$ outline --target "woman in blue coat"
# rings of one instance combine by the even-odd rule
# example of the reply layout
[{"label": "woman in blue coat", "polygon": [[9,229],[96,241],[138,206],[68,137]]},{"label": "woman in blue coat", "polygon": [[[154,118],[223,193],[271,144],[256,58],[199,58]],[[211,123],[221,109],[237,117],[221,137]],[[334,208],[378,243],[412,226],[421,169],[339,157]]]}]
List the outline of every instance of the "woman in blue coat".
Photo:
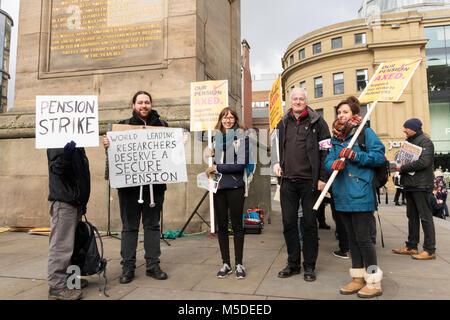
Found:
[{"label": "woman in blue coat", "polygon": [[340,294],[349,294],[358,293],[358,297],[371,298],[382,294],[381,286],[382,272],[378,267],[376,253],[370,234],[370,224],[375,208],[374,190],[372,184],[375,168],[383,164],[385,160],[385,147],[371,128],[365,127],[365,137],[366,151],[362,151],[356,140],[352,148],[347,148],[362,120],[360,114],[360,104],[357,98],[350,97],[338,104],[337,109],[337,118],[333,124],[332,148],[325,161],[325,167],[328,172],[338,170],[339,172],[332,186],[336,210],[341,216],[348,234],[352,263],[350,275],[354,280],[340,290]]},{"label": "woman in blue coat", "polygon": [[240,124],[237,113],[228,107],[223,109],[219,115],[218,121],[216,125],[216,133],[214,141],[214,150],[213,155],[215,164],[206,170],[206,174],[217,173],[222,174],[217,191],[214,195],[214,207],[215,215],[218,226],[218,239],[223,263],[222,267],[217,274],[217,278],[223,278],[232,273],[229,249],[228,228],[228,222],[230,217],[232,226],[234,238],[235,262],[235,274],[238,279],[243,279],[247,276],[245,270],[242,264],[244,241],[243,216],[245,189],[244,173],[249,159],[249,140],[245,130],[244,126]]}]

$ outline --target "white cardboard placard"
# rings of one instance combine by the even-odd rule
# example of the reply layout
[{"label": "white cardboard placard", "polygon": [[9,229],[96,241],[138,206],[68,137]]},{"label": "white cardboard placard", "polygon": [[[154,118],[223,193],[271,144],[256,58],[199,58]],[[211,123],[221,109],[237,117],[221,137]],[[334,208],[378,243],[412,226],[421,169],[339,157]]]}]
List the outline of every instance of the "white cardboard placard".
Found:
[{"label": "white cardboard placard", "polygon": [[77,147],[97,147],[99,143],[98,106],[98,96],[36,96],[36,149],[55,148],[62,148],[71,140],[75,141]]},{"label": "white cardboard placard", "polygon": [[112,188],[119,188],[153,184],[162,184],[187,182],[187,177],[185,151],[183,141],[183,129],[179,128],[160,128],[156,129],[144,129],[120,131],[110,131],[106,133],[110,143],[108,150],[109,172],[110,183]]}]

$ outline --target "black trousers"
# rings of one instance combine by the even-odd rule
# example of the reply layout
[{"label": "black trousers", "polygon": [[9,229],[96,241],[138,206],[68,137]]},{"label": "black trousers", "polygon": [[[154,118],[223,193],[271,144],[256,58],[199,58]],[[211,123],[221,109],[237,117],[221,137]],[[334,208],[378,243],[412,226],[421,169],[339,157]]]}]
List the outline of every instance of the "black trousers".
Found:
[{"label": "black trousers", "polygon": [[340,215],[344,224],[348,237],[352,262],[352,268],[367,268],[370,266],[377,266],[377,260],[376,253],[372,239],[372,235],[371,234],[373,229],[372,222],[374,217],[372,212],[337,212],[337,215]]},{"label": "black trousers", "polygon": [[423,191],[414,191],[416,192],[406,191],[407,211],[408,223],[408,240],[405,245],[410,249],[418,249],[418,245],[420,238],[420,223],[422,226],[424,237],[423,249],[430,254],[434,254],[436,247],[435,234],[435,230],[429,194],[429,192]]},{"label": "black trousers", "polygon": [[330,201],[330,205],[332,213],[332,216],[335,222],[336,226],[336,231],[338,238],[338,245],[341,252],[348,252],[349,250],[349,243],[346,229],[343,220],[342,215],[337,213],[334,206],[334,202],[332,198]]},{"label": "black trousers", "polygon": [[160,263],[159,258],[161,254],[160,247],[160,239],[161,235],[159,222],[164,198],[164,192],[154,192],[155,207],[149,207],[150,201],[149,186],[144,186],[143,193],[144,204],[138,204],[139,194],[139,187],[122,188],[118,189],[120,212],[122,222],[121,245],[121,255],[122,259],[121,263],[124,269],[131,270],[135,270],[136,260],[136,251],[138,243],[138,234],[141,217],[144,231],[144,242],[145,258],[147,265]]},{"label": "black trousers", "polygon": [[405,200],[405,191],[401,188],[396,188],[396,192],[394,196],[394,203],[398,203],[399,202],[400,194],[402,197],[402,201],[404,204]]},{"label": "black trousers", "polygon": [[303,211],[303,224],[304,228],[303,241],[303,251],[304,259],[303,266],[306,268],[315,268],[318,252],[318,229],[316,215],[313,211],[313,206],[319,194],[312,191],[312,180],[300,179],[283,179],[281,184],[280,193],[280,199],[282,212],[283,228],[283,232],[288,254],[288,265],[297,269],[301,265],[300,246],[298,224],[298,211],[300,198]]},{"label": "black trousers", "polygon": [[234,236],[235,264],[242,264],[243,256],[244,237],[243,220],[244,196],[244,188],[237,188],[235,189],[219,189],[215,195],[214,193],[214,206],[216,222],[218,227],[218,237],[219,245],[223,262],[231,265],[229,247],[228,226],[230,217]]}]

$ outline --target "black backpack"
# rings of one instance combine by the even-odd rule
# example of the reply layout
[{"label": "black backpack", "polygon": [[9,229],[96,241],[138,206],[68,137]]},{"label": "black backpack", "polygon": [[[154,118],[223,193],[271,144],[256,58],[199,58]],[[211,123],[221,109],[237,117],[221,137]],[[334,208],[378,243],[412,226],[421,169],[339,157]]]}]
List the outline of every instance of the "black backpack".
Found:
[{"label": "black backpack", "polygon": [[[385,160],[383,164],[381,166],[374,168],[374,176],[373,181],[372,183],[375,190],[379,189],[381,187],[385,186],[389,179],[390,174],[389,167],[389,162],[385,155]],[[362,151],[366,151],[365,137],[365,133],[366,125],[363,130],[360,133],[357,139],[360,147]]]},{"label": "black backpack", "polygon": [[[102,272],[105,281],[103,293],[108,297],[106,293],[106,286],[107,282],[106,271],[107,260],[103,258],[103,244],[97,228],[87,221],[86,216],[85,217],[85,221],[79,221],[75,233],[75,237],[74,250],[71,259],[71,264],[79,266],[82,276],[89,276],[97,274],[100,276]],[[101,255],[100,255],[97,244],[96,237],[100,240],[101,250]]]}]

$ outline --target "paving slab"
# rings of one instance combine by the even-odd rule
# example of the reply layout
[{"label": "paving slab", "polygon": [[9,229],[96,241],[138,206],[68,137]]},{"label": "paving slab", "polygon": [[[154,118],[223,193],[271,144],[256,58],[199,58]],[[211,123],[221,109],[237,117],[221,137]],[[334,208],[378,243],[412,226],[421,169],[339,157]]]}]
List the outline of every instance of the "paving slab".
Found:
[{"label": "paving slab", "polygon": [[[273,202],[270,225],[266,219],[262,235],[246,234],[244,248],[244,265],[248,275],[246,279],[238,280],[233,273],[225,279],[219,279],[215,276],[221,265],[221,257],[217,238],[204,235],[168,240],[169,245],[161,241],[161,267],[169,276],[168,280],[160,281],[146,276],[142,234],[138,242],[136,277],[130,284],[120,284],[118,280],[122,270],[120,263],[120,240],[110,237],[103,237],[105,257],[108,261],[107,270],[108,281],[107,290],[108,298],[103,293],[103,279],[96,276],[85,277],[89,280],[89,287],[83,290],[83,297],[87,300],[281,300],[336,300],[361,301],[356,295],[344,296],[339,294],[339,288],[351,281],[348,271],[351,266],[351,260],[338,258],[332,255],[332,251],[338,249],[338,243],[335,237],[335,225],[332,219],[330,208],[326,207],[326,221],[332,228],[328,230],[319,229],[319,253],[316,268],[317,278],[315,282],[304,282],[303,273],[286,279],[277,278],[278,272],[285,267],[287,258],[279,203]],[[430,261],[416,261],[407,256],[392,254],[392,248],[402,247],[407,237],[406,207],[382,203],[379,208],[381,228],[376,214],[378,232],[376,247],[378,262],[384,273],[383,295],[377,300],[450,300],[450,279],[447,275],[450,263],[450,221],[434,218],[437,244],[437,259]],[[5,232],[0,234],[0,300],[46,300],[48,294],[47,273],[48,237],[18,232]],[[230,236],[230,254],[234,263],[234,237]],[[381,244],[382,229],[385,247]]]}]

